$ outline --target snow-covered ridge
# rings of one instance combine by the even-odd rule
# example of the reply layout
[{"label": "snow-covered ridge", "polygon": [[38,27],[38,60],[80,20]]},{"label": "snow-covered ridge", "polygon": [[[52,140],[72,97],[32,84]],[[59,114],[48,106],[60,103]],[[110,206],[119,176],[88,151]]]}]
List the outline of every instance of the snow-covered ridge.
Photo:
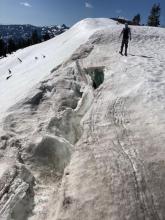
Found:
[{"label": "snow-covered ridge", "polygon": [[44,43],[21,50],[6,58],[0,60],[0,115],[1,119],[0,132],[0,219],[7,220],[92,220],[119,220],[123,219],[134,220],[164,220],[165,212],[164,206],[165,202],[165,150],[164,146],[165,138],[165,61],[165,30],[160,28],[138,27],[131,27],[132,33],[132,38],[128,52],[128,57],[122,56],[118,53],[121,41],[119,36],[123,26],[117,24],[109,19],[102,18],[100,19],[86,19],[74,25],[70,30],[59,36]]},{"label": "snow-covered ridge", "polygon": [[[69,58],[72,54],[80,45],[85,43],[94,32],[98,30],[112,25],[114,22],[108,19],[87,19],[80,22],[74,26],[69,30],[65,33],[55,38],[43,43],[26,48],[27,49],[20,50],[8,57],[0,60],[0,103],[4,103],[3,104],[0,109],[0,117],[2,117],[4,112],[13,105],[22,99],[26,97],[27,93],[39,82],[46,76],[50,74],[51,70],[65,61]],[[9,69],[12,71],[10,80],[5,79],[10,75],[8,71]],[[18,59],[19,57],[22,61],[22,64]],[[45,56],[45,58],[42,57]]]}]

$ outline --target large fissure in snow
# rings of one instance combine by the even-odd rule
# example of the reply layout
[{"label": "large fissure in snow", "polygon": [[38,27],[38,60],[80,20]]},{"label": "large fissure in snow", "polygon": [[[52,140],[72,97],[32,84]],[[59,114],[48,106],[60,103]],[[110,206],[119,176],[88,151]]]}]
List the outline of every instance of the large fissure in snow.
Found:
[{"label": "large fissure in snow", "polygon": [[[11,113],[6,117],[5,122],[4,130],[6,134],[2,136],[3,141],[3,145],[1,148],[7,153],[11,144],[17,155],[16,160],[30,171],[32,176],[34,176],[34,184],[31,185],[34,192],[33,196],[28,189],[25,194],[27,198],[30,196],[32,200],[26,199],[26,203],[24,203],[24,210],[19,204],[14,208],[6,209],[6,216],[10,219],[9,210],[12,214],[12,218],[15,220],[23,218],[32,220],[37,218],[44,219],[49,207],[48,206],[51,194],[55,192],[58,194],[60,181],[61,182],[65,167],[69,164],[75,144],[79,141],[83,131],[80,123],[82,118],[89,108],[93,100],[93,89],[91,85],[95,79],[95,76],[92,80],[81,66],[77,66],[77,62],[73,62],[64,67],[62,66],[50,74],[52,74],[51,78],[43,81],[36,90],[32,91],[27,98],[10,109]],[[45,187],[45,191],[44,193],[43,187]],[[4,216],[2,212],[0,216]],[[99,72],[94,70],[97,74]]]}]

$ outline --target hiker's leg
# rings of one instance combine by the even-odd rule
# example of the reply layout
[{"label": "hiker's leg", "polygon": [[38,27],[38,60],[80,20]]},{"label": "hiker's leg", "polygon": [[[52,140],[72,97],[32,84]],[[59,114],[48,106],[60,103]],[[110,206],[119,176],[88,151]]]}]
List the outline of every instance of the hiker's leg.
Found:
[{"label": "hiker's leg", "polygon": [[122,40],[121,48],[120,53],[124,52],[123,51],[124,45],[124,40]]},{"label": "hiker's leg", "polygon": [[128,40],[126,40],[125,43],[125,55],[127,56],[128,43]]}]

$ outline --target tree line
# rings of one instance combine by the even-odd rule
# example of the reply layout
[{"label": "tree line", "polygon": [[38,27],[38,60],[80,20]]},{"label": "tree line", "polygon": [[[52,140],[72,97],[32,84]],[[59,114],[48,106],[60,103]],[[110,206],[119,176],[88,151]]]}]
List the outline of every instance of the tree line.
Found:
[{"label": "tree line", "polygon": [[29,46],[45,41],[50,39],[51,38],[49,34],[49,33],[46,32],[42,37],[39,37],[37,30],[34,30],[31,35],[31,37],[26,39],[22,38],[21,38],[18,40],[17,41],[12,38],[10,38],[5,42],[1,37],[0,40],[0,57],[4,57],[8,54],[12,54],[10,53],[14,52],[19,49],[22,49]]},{"label": "tree line", "polygon": [[[148,17],[147,24],[149,26],[158,27],[160,24],[160,13],[161,11],[160,4],[154,4],[151,9],[150,14]],[[141,19],[141,18],[140,14],[138,14],[134,16],[132,20],[132,23],[135,25],[140,25]]]}]

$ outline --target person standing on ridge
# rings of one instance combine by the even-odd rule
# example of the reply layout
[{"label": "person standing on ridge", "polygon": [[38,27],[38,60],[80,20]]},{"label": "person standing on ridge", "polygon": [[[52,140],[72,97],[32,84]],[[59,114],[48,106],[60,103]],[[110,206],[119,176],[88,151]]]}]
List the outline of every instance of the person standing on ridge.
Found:
[{"label": "person standing on ridge", "polygon": [[129,39],[131,40],[131,31],[129,27],[128,28],[128,23],[125,23],[125,26],[122,31],[119,38],[123,35],[122,44],[121,45],[121,49],[119,53],[122,55],[123,55],[123,49],[125,45],[125,56],[127,56],[127,52]]}]

